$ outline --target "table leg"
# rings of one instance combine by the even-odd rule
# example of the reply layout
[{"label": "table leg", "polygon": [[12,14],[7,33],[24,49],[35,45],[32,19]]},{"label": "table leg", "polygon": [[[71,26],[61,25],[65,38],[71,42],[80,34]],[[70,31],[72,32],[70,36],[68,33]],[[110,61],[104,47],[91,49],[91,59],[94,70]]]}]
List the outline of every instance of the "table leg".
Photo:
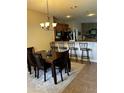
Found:
[{"label": "table leg", "polygon": [[57,84],[57,83],[56,70],[54,64],[52,64],[52,74],[54,75],[52,75],[54,79],[54,83]]}]

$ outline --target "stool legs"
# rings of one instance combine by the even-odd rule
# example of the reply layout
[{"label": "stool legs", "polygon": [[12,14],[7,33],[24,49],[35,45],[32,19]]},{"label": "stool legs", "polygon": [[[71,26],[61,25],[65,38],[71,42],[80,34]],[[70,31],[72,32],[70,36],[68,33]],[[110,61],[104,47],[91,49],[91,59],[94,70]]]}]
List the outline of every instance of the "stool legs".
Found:
[{"label": "stool legs", "polygon": [[70,49],[70,57],[72,57],[72,49]]},{"label": "stool legs", "polygon": [[[90,63],[89,51],[87,49],[86,51],[86,57],[88,62]],[[83,62],[84,56],[84,51],[82,49],[82,53],[81,58]]]},{"label": "stool legs", "polygon": [[[78,60],[78,59],[77,55],[76,50],[74,50],[76,61]],[[70,57],[72,57],[72,52],[73,50],[71,48],[70,50]]]},{"label": "stool legs", "polygon": [[81,58],[83,62],[83,51],[82,49],[82,53]]},{"label": "stool legs", "polygon": [[74,50],[75,52],[76,61],[78,61],[78,59],[77,55],[76,50]]},{"label": "stool legs", "polygon": [[89,51],[87,49],[87,57],[89,64],[90,62]]}]

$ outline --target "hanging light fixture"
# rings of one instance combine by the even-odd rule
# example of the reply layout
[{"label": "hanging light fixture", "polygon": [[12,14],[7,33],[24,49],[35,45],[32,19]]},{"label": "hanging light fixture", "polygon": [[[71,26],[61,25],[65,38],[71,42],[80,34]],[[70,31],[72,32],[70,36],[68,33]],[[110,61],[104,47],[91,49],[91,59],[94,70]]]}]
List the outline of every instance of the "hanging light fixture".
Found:
[{"label": "hanging light fixture", "polygon": [[58,23],[50,23],[49,8],[48,5],[48,0],[46,0],[46,2],[47,6],[46,4],[47,10],[47,21],[45,22],[40,23],[41,29],[48,30],[50,30],[50,28],[55,28],[57,24]]}]

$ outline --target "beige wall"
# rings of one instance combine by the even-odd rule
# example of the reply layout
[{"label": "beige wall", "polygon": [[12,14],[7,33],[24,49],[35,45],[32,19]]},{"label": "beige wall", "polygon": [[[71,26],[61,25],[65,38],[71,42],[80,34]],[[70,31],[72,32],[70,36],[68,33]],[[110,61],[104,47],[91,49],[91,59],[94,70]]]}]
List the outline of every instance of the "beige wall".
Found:
[{"label": "beige wall", "polygon": [[54,41],[54,31],[47,31],[41,30],[40,26],[40,22],[44,22],[46,19],[45,15],[40,13],[41,12],[31,11],[33,10],[28,10],[27,13],[27,47],[31,47],[32,46],[34,47],[36,51],[41,50],[48,50],[50,48],[49,43],[52,41]]}]

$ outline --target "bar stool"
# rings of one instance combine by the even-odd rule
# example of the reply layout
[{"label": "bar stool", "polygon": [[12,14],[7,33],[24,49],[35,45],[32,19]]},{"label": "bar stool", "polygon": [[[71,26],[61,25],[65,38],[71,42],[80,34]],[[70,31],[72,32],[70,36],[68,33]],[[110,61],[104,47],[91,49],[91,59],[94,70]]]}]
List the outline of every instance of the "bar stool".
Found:
[{"label": "bar stool", "polygon": [[66,48],[64,42],[58,42],[58,48],[61,50],[67,50],[67,46]]},{"label": "bar stool", "polygon": [[72,51],[74,51],[76,60],[77,62],[78,58],[76,51],[79,49],[76,47],[75,46],[75,42],[68,42],[68,46],[70,51],[70,57],[72,57],[73,56]]},{"label": "bar stool", "polygon": [[[80,49],[82,51],[81,60],[82,58],[82,62],[85,57],[88,61],[90,63],[89,51],[91,51],[90,47],[89,49],[88,47],[88,43],[79,43]],[[86,56],[84,56],[84,54],[86,51]]]}]

